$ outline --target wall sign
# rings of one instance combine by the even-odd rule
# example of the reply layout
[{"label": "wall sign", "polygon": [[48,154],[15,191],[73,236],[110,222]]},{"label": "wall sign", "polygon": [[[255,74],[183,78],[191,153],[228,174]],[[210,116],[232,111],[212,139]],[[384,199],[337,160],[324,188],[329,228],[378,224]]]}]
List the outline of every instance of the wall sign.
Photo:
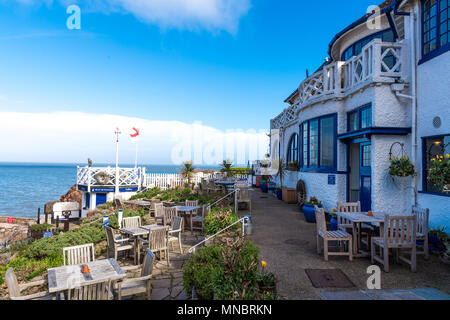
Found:
[{"label": "wall sign", "polygon": [[335,185],[336,183],[336,175],[328,175],[328,184],[331,185]]}]

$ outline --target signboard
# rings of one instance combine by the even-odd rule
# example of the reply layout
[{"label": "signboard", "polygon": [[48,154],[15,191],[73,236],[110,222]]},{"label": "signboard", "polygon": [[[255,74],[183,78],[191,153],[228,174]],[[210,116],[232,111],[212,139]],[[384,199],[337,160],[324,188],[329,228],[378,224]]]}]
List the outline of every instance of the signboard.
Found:
[{"label": "signboard", "polygon": [[91,192],[113,192],[116,190],[113,188],[91,188]]},{"label": "signboard", "polygon": [[10,217],[7,218],[7,223],[14,223],[14,218]]},{"label": "signboard", "polygon": [[129,192],[138,191],[138,187],[131,187],[127,188],[120,188],[120,192]]},{"label": "signboard", "polygon": [[336,183],[336,175],[328,175],[328,184],[331,185],[335,185]]}]

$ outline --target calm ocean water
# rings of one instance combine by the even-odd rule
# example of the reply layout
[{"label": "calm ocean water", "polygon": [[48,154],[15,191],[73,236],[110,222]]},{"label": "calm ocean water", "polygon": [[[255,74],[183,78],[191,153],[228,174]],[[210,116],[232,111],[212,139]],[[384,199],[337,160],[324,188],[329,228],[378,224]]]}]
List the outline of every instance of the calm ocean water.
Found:
[{"label": "calm ocean water", "polygon": [[[33,217],[37,217],[37,210],[40,206],[42,212],[46,202],[58,200],[64,194],[76,183],[76,170],[77,164],[56,164],[34,163],[0,163],[0,216]],[[180,166],[170,165],[145,165],[147,172],[156,173],[178,173]],[[216,169],[218,167],[202,166],[203,169]],[[125,167],[132,167],[135,165],[122,165]],[[95,166],[103,166],[99,164]]]}]

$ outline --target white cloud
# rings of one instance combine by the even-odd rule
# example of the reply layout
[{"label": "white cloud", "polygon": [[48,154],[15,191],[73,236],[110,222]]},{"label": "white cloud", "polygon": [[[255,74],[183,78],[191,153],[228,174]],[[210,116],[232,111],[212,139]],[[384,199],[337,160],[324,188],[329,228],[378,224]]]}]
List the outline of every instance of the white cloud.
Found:
[{"label": "white cloud", "polygon": [[128,135],[133,127],[139,128],[141,134],[139,142],[139,163],[179,164],[181,161],[193,159],[196,164],[216,164],[225,158],[232,158],[235,163],[244,164],[249,160],[261,159],[267,151],[268,139],[264,132],[253,130],[230,130],[226,132],[198,123],[191,124],[175,121],[157,121],[113,115],[80,113],[76,112],[32,113],[0,112],[0,161],[5,162],[63,162],[67,163],[86,162],[88,156],[98,163],[115,163],[115,139],[114,132],[116,127],[120,128],[122,132],[120,145],[120,163],[134,164],[135,147]]},{"label": "white cloud", "polygon": [[[107,14],[113,12],[120,12],[132,14],[143,22],[157,25],[164,29],[170,28],[194,30],[203,29],[213,32],[224,30],[232,34],[236,33],[238,29],[240,19],[247,14],[251,6],[251,0],[95,0],[80,0],[76,1],[70,0],[58,0],[63,5],[78,4],[82,10],[102,12]],[[43,4],[50,5],[54,0],[14,0],[22,4],[30,5]]]}]

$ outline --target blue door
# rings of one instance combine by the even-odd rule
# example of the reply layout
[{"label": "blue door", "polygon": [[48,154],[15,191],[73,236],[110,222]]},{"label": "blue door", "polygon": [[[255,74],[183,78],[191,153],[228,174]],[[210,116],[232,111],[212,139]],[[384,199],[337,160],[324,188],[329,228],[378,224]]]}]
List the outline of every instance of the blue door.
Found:
[{"label": "blue door", "polygon": [[360,146],[360,195],[361,207],[362,211],[366,212],[371,210],[371,150],[371,143],[370,142],[366,143],[361,143]]},{"label": "blue door", "polygon": [[90,193],[86,193],[86,205],[85,207],[88,211],[90,208]]},{"label": "blue door", "polygon": [[103,204],[107,202],[106,199],[107,201],[107,194],[105,193],[97,193],[96,196],[96,206]]}]

